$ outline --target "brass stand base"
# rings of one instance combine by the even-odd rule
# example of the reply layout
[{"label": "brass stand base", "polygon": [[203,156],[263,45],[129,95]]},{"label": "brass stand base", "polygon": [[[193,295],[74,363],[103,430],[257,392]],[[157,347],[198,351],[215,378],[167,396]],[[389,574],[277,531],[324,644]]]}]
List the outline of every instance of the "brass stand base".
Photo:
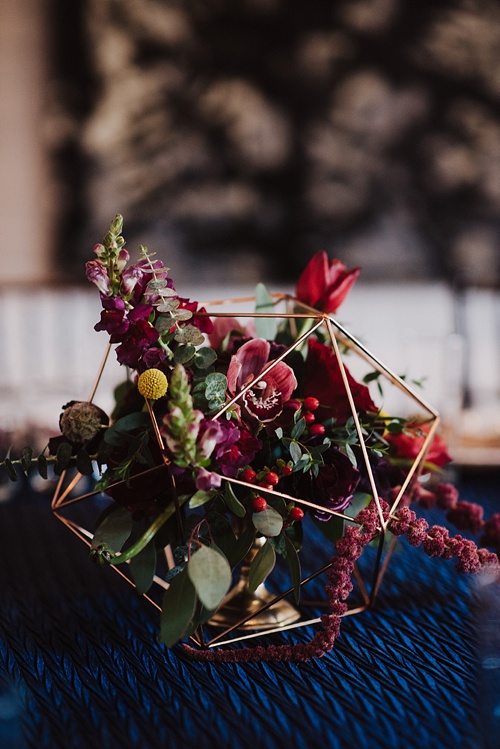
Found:
[{"label": "brass stand base", "polygon": [[[218,610],[210,620],[209,624],[217,627],[228,628],[237,625],[248,616],[273,600],[274,596],[261,584],[252,594],[248,589],[247,581],[241,579],[228,594]],[[278,628],[295,622],[301,617],[300,612],[283,599],[236,627],[240,630],[252,631]]]}]

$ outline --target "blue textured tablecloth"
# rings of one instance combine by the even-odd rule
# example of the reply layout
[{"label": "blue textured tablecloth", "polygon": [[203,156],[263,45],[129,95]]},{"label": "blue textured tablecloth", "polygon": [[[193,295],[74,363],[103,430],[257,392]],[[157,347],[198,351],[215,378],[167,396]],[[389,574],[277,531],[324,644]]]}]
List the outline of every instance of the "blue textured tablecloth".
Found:
[{"label": "blue textured tablecloth", "polygon": [[[198,664],[156,643],[158,613],[110,570],[97,568],[89,562],[87,548],[51,515],[49,498],[24,489],[15,498],[0,504],[0,748],[75,749],[98,747],[132,749],[192,747],[246,749],[285,747],[303,749],[423,747],[430,749],[483,747],[479,737],[485,721],[478,718],[478,665],[472,579],[455,572],[452,562],[430,559],[403,541],[389,567],[375,609],[345,619],[335,650],[322,659],[303,664]],[[484,500],[489,512],[500,511],[500,484],[497,473],[461,478],[462,499]],[[443,524],[442,514],[432,510],[427,519]],[[498,745],[490,733],[489,749]]]}]

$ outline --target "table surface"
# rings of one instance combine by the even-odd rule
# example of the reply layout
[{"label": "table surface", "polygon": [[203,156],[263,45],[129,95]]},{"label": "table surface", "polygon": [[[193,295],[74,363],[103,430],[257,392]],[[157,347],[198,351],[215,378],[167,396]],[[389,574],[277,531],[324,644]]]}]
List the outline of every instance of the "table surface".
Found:
[{"label": "table surface", "polygon": [[[157,641],[158,613],[111,570],[98,568],[89,562],[87,547],[51,515],[49,495],[36,494],[24,486],[14,497],[0,505],[0,747],[50,749],[136,748],[179,747],[248,749],[287,746],[291,749],[362,747],[488,748],[500,745],[500,718],[497,714],[496,737],[479,708],[485,688],[477,651],[477,588],[473,578],[458,574],[451,561],[434,560],[402,541],[391,561],[374,609],[345,619],[334,651],[323,658],[303,664],[206,664],[189,661],[176,649],[167,652]],[[485,503],[488,515],[500,508],[500,480],[496,472],[460,476],[461,498]],[[443,524],[441,512],[427,512],[428,521]],[[303,631],[287,637],[306,641],[312,632]]]}]

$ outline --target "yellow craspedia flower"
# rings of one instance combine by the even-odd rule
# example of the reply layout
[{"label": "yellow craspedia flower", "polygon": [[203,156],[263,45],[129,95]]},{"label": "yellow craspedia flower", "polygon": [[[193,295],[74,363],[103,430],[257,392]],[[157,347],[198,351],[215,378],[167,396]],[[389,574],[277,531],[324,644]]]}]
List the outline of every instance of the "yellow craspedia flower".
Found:
[{"label": "yellow craspedia flower", "polygon": [[166,394],[168,387],[167,379],[164,373],[158,369],[154,368],[151,368],[140,374],[137,385],[139,392],[145,399],[156,400],[162,397]]}]

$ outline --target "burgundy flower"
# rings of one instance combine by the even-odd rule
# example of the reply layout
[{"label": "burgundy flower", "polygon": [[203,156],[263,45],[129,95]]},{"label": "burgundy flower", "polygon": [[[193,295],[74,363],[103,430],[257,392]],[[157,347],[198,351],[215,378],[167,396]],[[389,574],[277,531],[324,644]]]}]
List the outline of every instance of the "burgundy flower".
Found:
[{"label": "burgundy flower", "polygon": [[95,331],[99,331],[103,330],[112,336],[121,336],[129,330],[130,323],[126,315],[125,306],[125,302],[120,297],[101,297],[103,309],[101,313],[100,321],[94,326]]},{"label": "burgundy flower", "polygon": [[240,468],[250,464],[254,459],[258,451],[262,448],[262,444],[261,440],[253,436],[248,430],[243,427],[237,427],[233,422],[225,421],[219,421],[220,431],[214,456],[216,462],[224,476],[236,477]]},{"label": "burgundy flower", "polygon": [[[303,381],[303,397],[314,396],[320,401],[321,406],[318,412],[318,419],[335,418],[337,424],[345,424],[352,414],[337,358],[332,349],[313,338],[309,338],[308,345],[308,352],[306,360]],[[377,412],[377,408],[371,398],[368,388],[355,380],[345,367],[348,382],[352,393],[357,412]]]},{"label": "burgundy flower", "polygon": [[[300,497],[331,510],[342,512],[349,506],[359,481],[360,475],[358,469],[354,466],[346,455],[337,448],[331,447],[324,454],[325,465],[321,466],[317,478],[310,473],[294,475],[295,489]],[[319,520],[326,521],[332,518],[330,514],[315,510],[314,515]]]},{"label": "burgundy flower", "polygon": [[360,267],[348,271],[345,265],[340,261],[335,259],[330,262],[325,251],[319,251],[310,261],[299,278],[296,287],[296,296],[298,300],[316,309],[329,313],[335,312],[342,303],[360,273]]},{"label": "burgundy flower", "polygon": [[117,361],[121,364],[125,364],[134,369],[136,369],[140,363],[142,356],[159,338],[159,333],[150,323],[143,319],[130,323],[126,336],[116,350]]},{"label": "burgundy flower", "polygon": [[[277,362],[274,367],[242,395],[242,402],[247,414],[262,423],[268,423],[275,420],[281,413],[283,409],[283,404],[289,400],[297,385],[293,369],[283,362]],[[242,345],[231,359],[228,369],[227,376],[229,392],[234,395],[241,390],[260,374],[270,362],[269,357],[271,346],[267,340],[257,338],[253,339]]]}]

